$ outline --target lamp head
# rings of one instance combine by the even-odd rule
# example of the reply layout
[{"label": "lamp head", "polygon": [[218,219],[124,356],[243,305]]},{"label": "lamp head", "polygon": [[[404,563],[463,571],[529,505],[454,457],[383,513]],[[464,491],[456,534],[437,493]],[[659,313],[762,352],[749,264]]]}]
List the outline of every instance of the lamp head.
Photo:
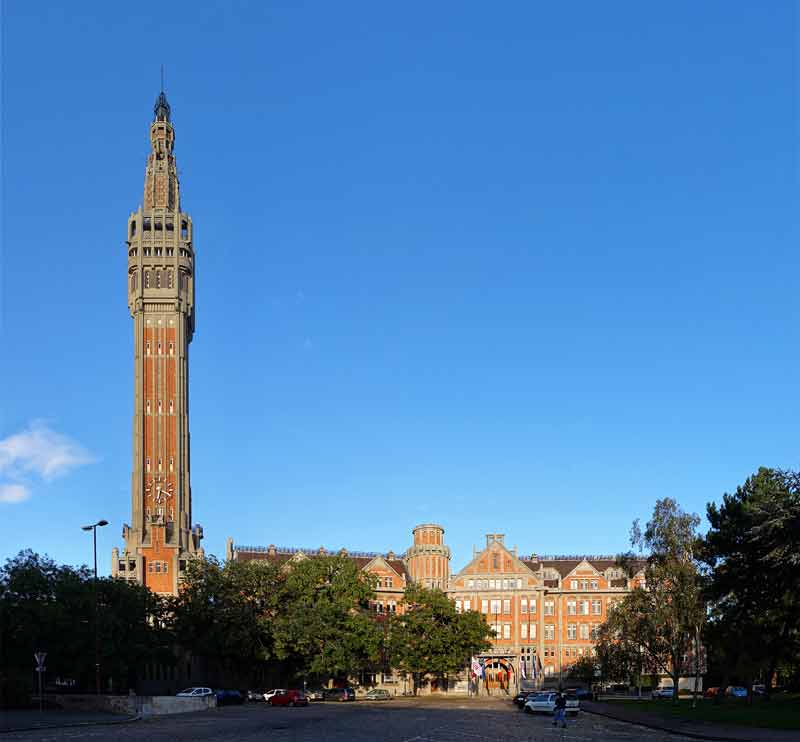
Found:
[{"label": "lamp head", "polygon": [[104,526],[108,525],[108,521],[104,519],[103,519],[99,521],[98,520],[97,526]]}]

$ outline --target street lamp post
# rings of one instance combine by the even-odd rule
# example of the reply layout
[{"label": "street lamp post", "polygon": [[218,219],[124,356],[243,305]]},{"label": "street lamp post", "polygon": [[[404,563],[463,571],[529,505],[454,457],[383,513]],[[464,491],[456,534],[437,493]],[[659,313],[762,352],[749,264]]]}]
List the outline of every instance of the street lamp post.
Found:
[{"label": "street lamp post", "polygon": [[108,521],[102,519],[93,524],[82,526],[82,530],[87,531],[92,531],[93,535],[94,588],[94,622],[95,656],[95,668],[96,694],[100,695],[100,671],[99,648],[98,625],[98,608],[97,585],[98,576],[97,565],[97,540],[96,531],[98,527],[102,527],[108,525]]}]

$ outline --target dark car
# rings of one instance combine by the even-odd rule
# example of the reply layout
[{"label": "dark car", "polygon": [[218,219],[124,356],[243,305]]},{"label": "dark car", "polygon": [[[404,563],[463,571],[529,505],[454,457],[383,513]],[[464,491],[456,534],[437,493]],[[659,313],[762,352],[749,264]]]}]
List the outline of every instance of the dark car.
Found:
[{"label": "dark car", "polygon": [[308,700],[304,692],[300,690],[286,690],[272,696],[267,703],[272,706],[288,706],[292,707],[299,706],[308,706]]},{"label": "dark car", "polygon": [[244,697],[239,690],[232,689],[218,689],[214,691],[217,698],[217,706],[232,705],[239,705],[244,703]]},{"label": "dark car", "polygon": [[353,688],[348,687],[346,688],[337,688],[327,689],[324,693],[324,700],[329,701],[338,701],[342,702],[347,701],[355,701],[355,692]]}]

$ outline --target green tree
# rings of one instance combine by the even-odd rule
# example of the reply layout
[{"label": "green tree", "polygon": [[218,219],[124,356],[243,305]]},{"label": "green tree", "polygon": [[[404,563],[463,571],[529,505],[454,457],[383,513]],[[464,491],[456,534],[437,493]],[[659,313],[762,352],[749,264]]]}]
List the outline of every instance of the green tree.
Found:
[{"label": "green tree", "polygon": [[[89,568],[60,565],[49,558],[24,550],[4,565],[0,572],[0,703],[6,704],[22,701],[31,691],[33,652],[41,650],[47,653],[47,674],[49,678],[59,677],[73,679],[86,688],[94,687],[95,671],[95,615],[96,619],[103,687],[110,677],[120,687],[126,688],[135,681],[138,669],[147,661],[169,661],[172,634],[167,627],[164,601],[144,587],[123,581],[104,578],[95,582]],[[95,614],[95,589],[98,609]]]},{"label": "green tree", "polygon": [[453,602],[440,589],[429,590],[413,584],[406,589],[404,601],[404,613],[393,617],[390,624],[388,643],[389,664],[412,675],[415,695],[424,675],[432,675],[445,680],[450,673],[457,673],[463,670],[471,656],[488,648],[491,630],[480,613],[472,611],[458,613]]},{"label": "green tree", "polygon": [[175,633],[183,647],[198,655],[214,659],[229,667],[245,665],[249,667],[275,657],[273,622],[277,616],[281,590],[285,577],[276,565],[268,561],[230,562],[222,564],[213,557],[203,559],[193,559],[188,562],[184,582],[178,596],[172,599],[171,606]]},{"label": "green tree", "polygon": [[724,493],[721,506],[708,503],[707,516],[711,526],[702,543],[701,556],[712,572],[707,592],[712,606],[711,622],[712,660],[721,668],[725,678],[730,675],[745,679],[749,687],[756,676],[763,673],[768,689],[779,667],[797,665],[800,655],[800,568],[800,473],[761,468],[732,494]]},{"label": "green tree", "polygon": [[[636,520],[631,531],[631,544],[648,554],[644,571],[645,587],[636,588],[617,604],[606,621],[610,633],[640,650],[645,664],[671,677],[676,691],[681,677],[690,674],[698,675],[702,631],[705,623],[706,607],[703,598],[703,584],[697,561],[698,535],[696,530],[700,520],[697,515],[685,513],[674,500],[667,498],[656,502],[653,515],[644,528]],[[672,701],[677,703],[677,692]]]},{"label": "green tree", "polygon": [[584,654],[577,659],[569,668],[568,677],[584,682],[585,684],[590,685],[595,682],[599,673],[598,662],[596,658],[588,654]]},{"label": "green tree", "polygon": [[363,573],[354,561],[343,556],[319,556],[299,560],[286,569],[279,596],[280,610],[274,615],[273,628],[276,656],[285,661],[298,674],[320,676],[346,677],[377,665],[381,658],[383,631],[369,610],[369,602],[374,596],[374,586],[371,578]]}]

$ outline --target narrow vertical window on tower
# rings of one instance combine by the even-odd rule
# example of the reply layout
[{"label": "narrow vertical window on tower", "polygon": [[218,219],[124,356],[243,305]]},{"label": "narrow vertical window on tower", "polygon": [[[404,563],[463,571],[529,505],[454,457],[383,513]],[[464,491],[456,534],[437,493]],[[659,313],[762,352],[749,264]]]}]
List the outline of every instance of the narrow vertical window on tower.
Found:
[{"label": "narrow vertical window on tower", "polygon": [[[150,272],[149,270],[145,270],[144,275],[144,288],[146,289],[150,288]],[[145,251],[148,252],[150,251]]]}]

